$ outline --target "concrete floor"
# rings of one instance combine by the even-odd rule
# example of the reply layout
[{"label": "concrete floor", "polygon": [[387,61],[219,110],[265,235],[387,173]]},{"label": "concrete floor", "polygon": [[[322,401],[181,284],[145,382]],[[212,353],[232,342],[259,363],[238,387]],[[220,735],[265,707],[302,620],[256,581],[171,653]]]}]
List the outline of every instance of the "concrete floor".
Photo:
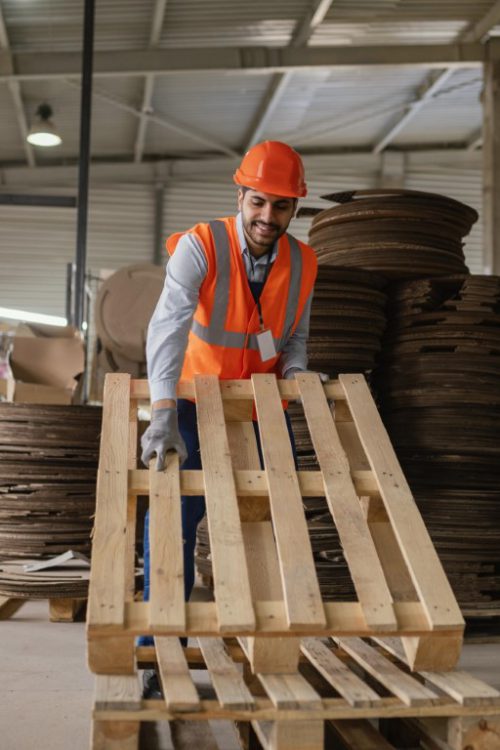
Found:
[{"label": "concrete floor", "polygon": [[[48,622],[48,601],[29,601],[10,620],[1,622],[0,660],[2,672],[2,682],[0,690],[0,747],[4,750],[39,750],[44,747],[53,750],[88,750],[93,678],[86,668],[84,623],[61,624]],[[460,667],[500,689],[500,645],[496,644],[465,645]],[[149,750],[171,750],[172,746],[168,725],[159,727],[149,726],[140,747]],[[214,722],[212,726],[220,750],[237,750],[239,746],[233,727],[228,722]],[[193,738],[192,747],[200,746]]]}]

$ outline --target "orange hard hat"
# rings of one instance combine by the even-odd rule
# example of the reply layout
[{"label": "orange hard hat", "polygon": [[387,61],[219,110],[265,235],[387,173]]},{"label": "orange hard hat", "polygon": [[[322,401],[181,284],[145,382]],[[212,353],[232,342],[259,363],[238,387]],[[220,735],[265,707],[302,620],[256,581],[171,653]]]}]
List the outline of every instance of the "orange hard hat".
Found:
[{"label": "orange hard hat", "polygon": [[233,177],[235,183],[256,190],[280,196],[293,197],[305,197],[307,193],[307,187],[304,178],[304,169],[302,161],[298,153],[285,143],[277,141],[265,141],[254,146],[247,151]]}]

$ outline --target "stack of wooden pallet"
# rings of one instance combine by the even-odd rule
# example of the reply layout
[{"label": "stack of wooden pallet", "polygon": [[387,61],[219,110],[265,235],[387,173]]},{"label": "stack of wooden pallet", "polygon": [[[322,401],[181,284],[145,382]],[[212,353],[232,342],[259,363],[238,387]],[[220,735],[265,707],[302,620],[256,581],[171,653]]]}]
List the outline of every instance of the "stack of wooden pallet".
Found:
[{"label": "stack of wooden pallet", "polygon": [[[410,669],[440,672],[454,668],[460,653],[464,622],[362,375],[344,375],[324,387],[315,374],[300,374],[295,381],[277,381],[273,375],[254,375],[250,381],[220,381],[214,376],[201,376],[179,385],[178,396],[196,400],[203,470],[179,471],[177,455],[171,455],[163,472],[136,468],[137,405],[149,396],[147,384],[124,375],[107,376],[87,628],[89,665],[97,676],[94,710],[93,749],[137,748],[139,721],[182,718],[188,721],[218,717],[250,722],[266,748],[322,749],[326,721],[334,721],[337,732],[370,732],[365,719],[385,715],[454,717],[471,713],[464,703],[467,691],[484,692],[486,714],[499,713],[496,695],[458,675],[434,680],[434,688],[423,686],[418,678],[405,678],[402,666],[395,670],[360,638],[398,637]],[[325,496],[343,546],[357,597],[349,602],[326,602],[321,597],[303,507],[303,497]],[[180,496],[205,494],[214,572],[214,601],[184,603]],[[134,586],[134,551],[137,496],[149,493],[151,520],[151,601],[136,601]],[[319,471],[295,471],[281,400],[301,400],[317,455]],[[198,637],[201,657],[210,670],[217,700],[203,701],[193,687],[188,671],[190,652],[184,652],[177,636]],[[165,701],[140,701],[136,657],[158,662]],[[244,683],[222,642],[236,637],[248,663]],[[335,692],[322,694],[301,672],[301,653]],[[345,659],[360,663],[381,684],[380,690],[360,686]],[[134,638],[141,633],[155,636],[155,653],[136,653]],[[265,461],[261,469],[251,417],[255,405]],[[332,637],[340,651],[313,638]],[[262,697],[255,688],[255,679],[266,694]],[[355,727],[343,722],[355,718]],[[334,416],[328,399],[335,401]]]}]

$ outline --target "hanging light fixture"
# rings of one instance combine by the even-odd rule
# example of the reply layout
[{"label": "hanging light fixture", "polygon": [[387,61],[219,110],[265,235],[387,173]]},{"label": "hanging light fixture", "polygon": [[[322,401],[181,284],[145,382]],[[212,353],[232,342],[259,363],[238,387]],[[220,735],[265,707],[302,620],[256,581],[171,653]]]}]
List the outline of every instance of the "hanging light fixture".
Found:
[{"label": "hanging light fixture", "polygon": [[45,103],[39,106],[36,112],[35,119],[27,136],[27,141],[32,145],[44,147],[52,147],[62,144],[62,139],[58,133],[51,119],[53,113],[51,106]]}]

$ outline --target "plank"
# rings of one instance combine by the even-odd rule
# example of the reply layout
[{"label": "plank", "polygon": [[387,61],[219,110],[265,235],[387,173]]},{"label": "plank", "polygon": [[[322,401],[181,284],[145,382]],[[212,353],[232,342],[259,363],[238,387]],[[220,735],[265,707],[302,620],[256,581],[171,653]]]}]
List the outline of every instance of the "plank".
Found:
[{"label": "plank", "polygon": [[363,375],[340,375],[339,380],[342,386],[362,443],[377,481],[382,498],[415,587],[426,612],[431,627],[445,629],[463,627],[464,622],[454,595],[402,471]]},{"label": "plank", "polygon": [[[227,380],[221,381],[221,394],[223,401],[240,400],[249,400],[253,401],[254,397],[253,389],[250,380],[244,379],[242,380]],[[278,380],[277,384],[282,400],[299,400],[298,386],[294,380]],[[138,400],[148,400],[150,395],[148,380],[132,379],[131,384],[131,397]],[[328,398],[337,401],[345,401],[345,393],[337,380],[325,384],[325,392]],[[177,398],[195,399],[194,381],[179,381],[177,388]]]},{"label": "plank", "polygon": [[321,382],[317,374],[297,374],[296,379],[298,383],[305,415],[318,461],[322,472],[327,502],[338,532],[342,548],[367,624],[375,630],[395,630],[396,620],[392,605],[392,597],[365,517],[350,475],[350,466],[340,441]]},{"label": "plank", "polygon": [[[129,486],[127,521],[127,564],[125,588],[125,596],[127,601],[133,601],[135,592],[135,553],[136,529],[137,497],[131,492]],[[138,433],[138,405],[137,400],[131,399],[129,403],[129,427],[128,450],[128,465],[129,471],[136,469],[137,463]]]},{"label": "plank", "polygon": [[92,560],[89,589],[88,622],[95,625],[123,625],[124,619],[127,550],[127,513],[128,443],[130,376],[125,374],[108,374],[105,378],[102,426],[97,487],[95,526],[92,547]]},{"label": "plank", "polygon": [[255,626],[255,616],[253,608],[235,485],[218,378],[214,375],[194,377],[200,450],[203,468],[208,526],[210,538],[216,607],[221,632],[233,632],[243,629],[252,630]]},{"label": "plank", "polygon": [[344,746],[349,750],[394,750],[394,746],[385,739],[369,721],[361,719],[354,720],[332,721],[327,723],[333,730],[337,737],[341,739]]},{"label": "plank", "polygon": [[270,674],[262,674],[258,673],[258,678],[272,702],[277,709],[287,710],[300,709],[322,709],[322,700],[320,696],[301,674],[297,673],[284,675]]},{"label": "plank", "polygon": [[[483,681],[462,670],[454,670],[447,672],[441,672],[422,670],[418,672],[425,680],[441,690],[462,705],[469,706],[481,706],[487,704],[496,703],[499,707],[500,714],[500,692]],[[388,638],[374,638],[375,642],[406,664],[408,663],[400,638],[396,637]]]},{"label": "plank", "polygon": [[408,706],[419,706],[430,705],[439,698],[435,693],[401,670],[386,658],[359,638],[334,638],[335,642],[347,653],[364,669]]},{"label": "plank", "polygon": [[134,711],[141,708],[141,690],[137,674],[133,675],[121,676],[98,675],[95,679],[94,710],[108,710],[119,709],[125,711]]},{"label": "plank", "polygon": [[164,636],[156,636],[154,640],[158,666],[166,705],[169,710],[182,712],[189,711],[199,711],[201,707],[200,700],[195,686],[191,677],[179,638]]},{"label": "plank", "polygon": [[271,512],[275,534],[288,621],[291,630],[302,627],[313,629],[322,627],[325,623],[325,618],[302,501],[289,438],[275,375],[259,374],[251,376],[253,385],[269,493]]},{"label": "plank", "polygon": [[185,618],[183,546],[180,485],[179,480],[179,459],[176,453],[168,452],[165,468],[161,471],[156,471],[156,457],[151,461],[149,470],[150,480],[150,521],[149,525],[150,543],[150,621],[152,630],[156,633],[185,630]]},{"label": "plank", "polygon": [[243,679],[242,675],[226,650],[223,640],[219,638],[198,638],[199,644],[215,691],[220,704],[225,708],[244,709],[251,709],[255,707],[255,702]]},{"label": "plank", "polygon": [[[235,468],[234,473],[237,496],[246,495],[253,497],[268,497],[268,489],[265,472],[259,469],[241,469]],[[316,497],[324,495],[324,484],[321,472],[317,471],[297,471],[301,495],[305,497]],[[356,492],[361,495],[380,497],[376,483],[371,470],[355,470],[351,472]],[[182,495],[199,495],[204,493],[203,474],[202,470],[182,470],[180,479]],[[129,489],[134,495],[147,494],[149,487],[149,478],[148,469],[129,470]],[[232,428],[243,426],[247,423],[229,423],[227,427],[229,436]],[[253,434],[253,426],[249,426]]]},{"label": "plank", "polygon": [[310,662],[326,680],[351,706],[359,708],[376,705],[381,702],[380,696],[359,677],[320,640],[316,638],[303,638],[301,644],[301,651],[308,658]]},{"label": "plank", "polygon": [[[359,602],[325,602],[324,606],[326,622],[322,629],[316,632],[320,635],[361,635],[365,637],[376,635],[367,628]],[[256,628],[237,633],[242,636],[251,636],[257,633],[261,636],[290,636],[287,617],[283,601],[254,601],[257,620]],[[186,607],[187,624],[185,630],[176,635],[202,636],[220,635],[215,602],[187,602]],[[396,602],[394,606],[398,623],[397,635],[413,636],[428,633],[428,625],[422,605],[417,602]],[[140,635],[149,633],[149,604],[145,602],[126,603],[126,625],[125,632],[129,635]],[[87,629],[89,637],[99,639],[105,635],[115,635],[123,632],[120,627],[108,627],[104,629],[89,625]],[[309,627],[304,627],[302,631],[294,631],[293,636],[311,636]]]}]

